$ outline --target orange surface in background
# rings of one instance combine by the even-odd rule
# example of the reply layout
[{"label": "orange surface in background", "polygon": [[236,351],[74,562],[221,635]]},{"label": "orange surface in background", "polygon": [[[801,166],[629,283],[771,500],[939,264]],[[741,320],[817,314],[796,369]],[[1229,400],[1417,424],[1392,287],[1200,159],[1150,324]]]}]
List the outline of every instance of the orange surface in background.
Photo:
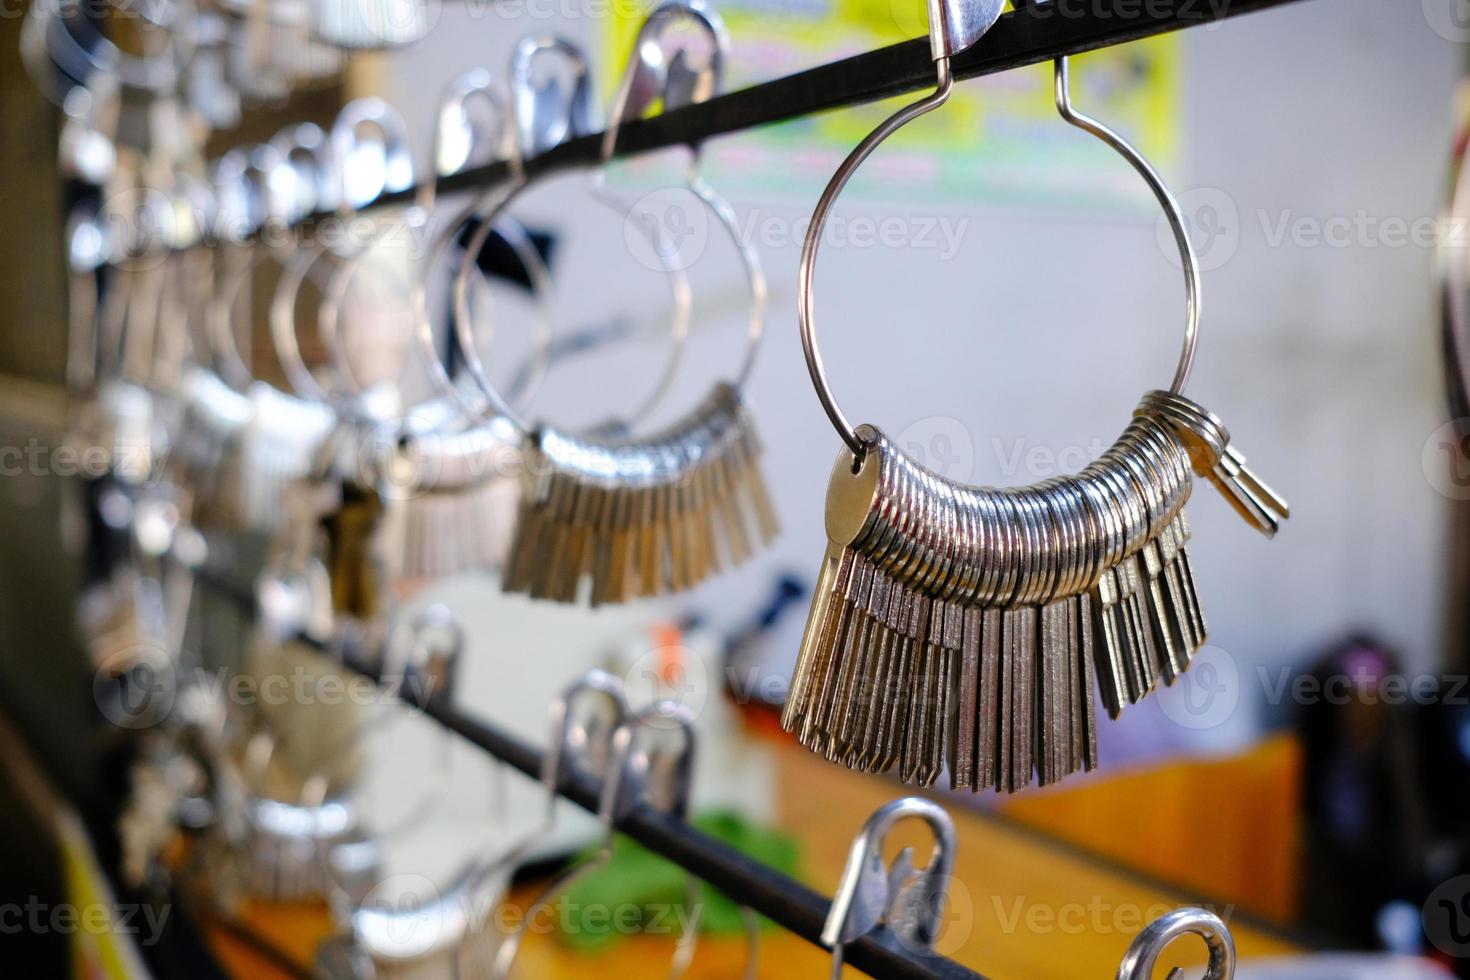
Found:
[{"label": "orange surface in background", "polygon": [[1300,748],[1291,735],[1270,738],[1245,755],[1207,761],[1183,761],[1087,782],[1074,788],[1063,786],[1013,800],[1001,807],[1007,817],[1181,887],[1228,902],[1277,923],[1296,920],[1299,880]]},{"label": "orange surface in background", "polygon": [[[1290,908],[1294,902],[1295,752],[1291,742],[1278,739],[1239,759],[1215,762],[1184,762],[1015,800],[1006,806],[1007,819],[950,806],[959,835],[956,886],[939,950],[989,977],[1072,980],[1080,976],[1112,976],[1127,945],[1145,921],[1190,899],[1014,825],[1010,818],[1147,869],[1156,875],[1196,885],[1200,893],[1255,909]],[[804,879],[823,894],[835,890],[852,837],[872,810],[905,792],[898,784],[837,768],[784,741],[776,746],[779,809],[774,822],[801,842]],[[669,937],[632,936],[601,957],[573,952],[546,935],[527,940],[515,975],[536,980],[644,978],[666,974],[673,943]],[[322,908],[254,906],[246,909],[244,919],[304,966],[330,925]],[[762,934],[759,977],[774,979],[826,976],[828,954],[776,928]],[[689,976],[705,980],[742,977],[746,952],[742,939],[702,937]],[[236,941],[216,930],[213,943],[233,976],[264,980],[282,975]],[[1235,919],[1231,926],[1242,958],[1295,952],[1290,943]],[[922,862],[928,853],[923,830],[903,827],[894,834],[889,853],[910,842]],[[1181,942],[1160,965],[1201,965],[1204,948]],[[512,899],[523,906],[535,892],[522,888]]]}]

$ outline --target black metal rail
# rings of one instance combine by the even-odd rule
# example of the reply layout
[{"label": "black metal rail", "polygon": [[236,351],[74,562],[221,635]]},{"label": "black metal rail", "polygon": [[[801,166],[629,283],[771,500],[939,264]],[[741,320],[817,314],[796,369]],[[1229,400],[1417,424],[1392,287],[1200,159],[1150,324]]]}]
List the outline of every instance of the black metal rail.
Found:
[{"label": "black metal rail", "polygon": [[[932,86],[936,77],[927,37],[865,53],[622,126],[615,151],[617,157],[633,156],[669,147],[699,143],[712,138],[830,110],[877,101]],[[1297,0],[1045,0],[1016,0],[1017,9],[1002,15],[980,41],[951,60],[958,80],[982,76],[1278,6]],[[570,140],[524,162],[528,177],[593,165],[601,159],[602,132]],[[497,161],[440,178],[440,193],[492,188],[511,176],[507,163]],[[412,201],[416,186],[376,198],[367,209]],[[305,217],[303,224],[331,216],[329,211]]]},{"label": "black metal rail", "polygon": [[[831,901],[804,885],[752,859],[732,847],[678,819],[642,804],[616,820],[616,829],[719,889],[727,896],[813,944],[820,944],[820,935]],[[395,684],[395,697],[531,779],[541,779],[544,754],[539,748],[417,685]],[[902,943],[891,931],[881,927],[844,947],[844,962],[871,976],[904,980],[986,980],[983,976],[948,959]],[[197,575],[197,584],[253,613],[255,597],[231,575],[217,570]],[[598,812],[600,786],[595,780],[578,773],[565,773],[557,788],[558,794],[591,813]],[[386,679],[377,665],[360,656],[331,648],[305,636],[300,640],[348,669],[381,685]]]},{"label": "black metal rail", "polygon": [[[750,858],[730,846],[665,813],[640,804],[615,822],[618,830],[722,891],[726,896],[817,945],[831,901],[806,886]],[[938,980],[985,980],[979,974],[948,959],[905,944],[886,928],[881,927],[844,947],[844,962],[874,977],[931,978]],[[480,748],[533,779],[541,778],[543,751],[444,700],[413,695],[402,691],[404,701]],[[592,779],[570,772],[558,787],[558,794],[590,812],[597,812],[600,786]],[[352,670],[380,682],[374,667],[347,656],[334,658]]]}]

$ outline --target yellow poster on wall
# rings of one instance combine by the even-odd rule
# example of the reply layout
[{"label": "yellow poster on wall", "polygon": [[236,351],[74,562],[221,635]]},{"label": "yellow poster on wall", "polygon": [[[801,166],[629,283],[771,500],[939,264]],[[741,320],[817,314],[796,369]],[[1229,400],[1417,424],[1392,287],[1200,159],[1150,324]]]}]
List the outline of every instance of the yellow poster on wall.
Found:
[{"label": "yellow poster on wall", "polygon": [[[1091,137],[1063,123],[1053,103],[1052,67],[1049,63],[958,83],[948,105],[900,130],[867,164],[846,194],[1023,206],[1047,205],[1133,211],[1149,208],[1149,191],[1126,164]],[[713,0],[731,39],[724,89],[731,91],[926,34],[924,0]],[[908,97],[831,111],[711,141],[707,148],[706,173],[728,194],[812,197],[854,145]],[[1179,38],[1165,35],[1077,57],[1073,63],[1073,97],[1078,107],[1123,133],[1167,174],[1178,161]],[[605,91],[611,91],[626,62],[643,15],[633,3],[614,3],[602,53]]]}]

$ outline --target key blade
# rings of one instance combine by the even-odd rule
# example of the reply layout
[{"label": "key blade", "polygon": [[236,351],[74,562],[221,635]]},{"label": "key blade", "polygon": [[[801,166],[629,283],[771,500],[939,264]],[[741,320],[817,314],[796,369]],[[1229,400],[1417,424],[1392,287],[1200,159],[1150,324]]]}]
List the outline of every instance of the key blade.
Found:
[{"label": "key blade", "polygon": [[1244,486],[1235,479],[1212,474],[1211,481],[1227,502],[1245,521],[1269,539],[1274,538],[1278,529],[1277,521],[1264,502],[1256,497]]},{"label": "key blade", "polygon": [[1282,519],[1290,519],[1290,508],[1288,502],[1262,480],[1248,467],[1246,457],[1233,447],[1226,445],[1225,456],[1237,471],[1236,478],[1270,509]]}]

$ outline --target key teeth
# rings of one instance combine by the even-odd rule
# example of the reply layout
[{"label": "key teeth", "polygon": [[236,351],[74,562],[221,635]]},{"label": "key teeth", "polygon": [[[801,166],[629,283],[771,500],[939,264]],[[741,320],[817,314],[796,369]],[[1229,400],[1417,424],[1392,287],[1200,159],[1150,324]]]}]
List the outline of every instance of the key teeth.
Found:
[{"label": "key teeth", "polygon": [[[894,769],[904,781],[931,787],[947,772],[950,788],[1010,793],[1032,785],[1049,786],[1098,766],[1097,703],[1112,716],[1183,674],[1207,634],[1187,550],[1190,531],[1182,506],[1189,489],[1187,469],[1157,423],[1140,421],[1135,445],[1154,454],[1143,463],[1131,463],[1127,481],[1108,475],[1082,494],[1083,516],[1065,530],[1066,500],[1050,518],[1057,532],[1053,565],[1084,524],[1110,542],[1093,550],[1095,566],[1079,565],[1067,571],[1011,559],[1011,567],[954,573],[961,561],[979,560],[996,532],[973,533],[980,520],[1006,520],[1006,505],[978,504],[974,515],[958,514],[960,491],[938,503],[921,499],[934,488],[916,470],[880,470],[873,523],[854,533],[849,547],[831,546],[804,637],[783,726],[832,762],[873,773]],[[942,534],[970,522],[969,543],[943,542]],[[1128,484],[1143,494],[1125,507],[1105,494],[1124,494]],[[1027,532],[1033,544],[1041,533],[1034,522]],[[1015,535],[1000,544],[1015,547]]]},{"label": "key teeth", "polygon": [[[597,606],[684,591],[752,556],[752,542],[770,543],[780,527],[760,466],[760,444],[748,413],[732,391],[720,389],[680,424],[637,443],[608,443],[541,432],[528,448],[538,476],[528,483],[509,549],[510,558],[501,588],[540,599]],[[619,466],[620,459],[632,456],[646,461],[636,466]]]}]

